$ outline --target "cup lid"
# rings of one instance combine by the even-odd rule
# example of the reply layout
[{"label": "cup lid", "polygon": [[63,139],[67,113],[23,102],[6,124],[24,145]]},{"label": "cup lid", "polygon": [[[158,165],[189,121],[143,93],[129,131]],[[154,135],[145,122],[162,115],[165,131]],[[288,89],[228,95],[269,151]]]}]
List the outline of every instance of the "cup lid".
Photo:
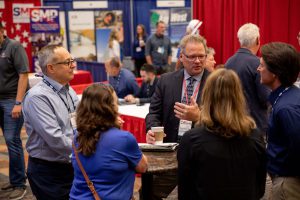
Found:
[{"label": "cup lid", "polygon": [[151,131],[153,132],[164,131],[164,127],[151,127]]}]

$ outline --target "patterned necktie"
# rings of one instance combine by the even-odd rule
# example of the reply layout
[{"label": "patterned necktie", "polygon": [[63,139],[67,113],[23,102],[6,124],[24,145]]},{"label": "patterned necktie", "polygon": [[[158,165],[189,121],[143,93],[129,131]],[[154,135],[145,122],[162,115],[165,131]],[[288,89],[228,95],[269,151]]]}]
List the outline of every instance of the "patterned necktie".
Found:
[{"label": "patterned necktie", "polygon": [[184,104],[190,103],[190,99],[193,94],[194,83],[196,82],[196,79],[192,78],[194,77],[190,77],[187,79],[189,82],[189,83],[186,88],[186,90],[188,98],[188,103],[186,100],[186,94],[184,91],[184,97],[183,95],[182,103],[186,103]]}]

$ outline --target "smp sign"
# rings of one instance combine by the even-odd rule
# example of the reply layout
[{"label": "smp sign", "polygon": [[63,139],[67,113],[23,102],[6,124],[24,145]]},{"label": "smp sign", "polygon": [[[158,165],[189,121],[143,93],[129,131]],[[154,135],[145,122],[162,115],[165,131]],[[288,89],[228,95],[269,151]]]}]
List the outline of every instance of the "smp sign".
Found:
[{"label": "smp sign", "polygon": [[30,13],[29,15],[30,7],[31,7],[35,6],[32,4],[12,4],[13,18],[13,23],[29,23],[30,21]]},{"label": "smp sign", "polygon": [[39,7],[35,8],[31,8],[30,10],[30,13],[31,33],[50,32],[51,33],[59,32],[59,12],[58,8],[49,7],[51,8],[43,7]]}]

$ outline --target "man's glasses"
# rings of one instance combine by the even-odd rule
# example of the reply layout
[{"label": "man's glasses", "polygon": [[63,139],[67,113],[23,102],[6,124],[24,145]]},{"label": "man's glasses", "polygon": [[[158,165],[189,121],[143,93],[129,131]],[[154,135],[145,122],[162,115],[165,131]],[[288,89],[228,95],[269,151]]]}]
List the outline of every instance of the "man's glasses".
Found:
[{"label": "man's glasses", "polygon": [[76,63],[76,59],[69,59],[71,60],[67,60],[63,62],[59,62],[54,64],[54,65],[58,64],[62,64],[67,66],[70,67],[75,63]]},{"label": "man's glasses", "polygon": [[189,56],[182,52],[182,53],[186,58],[187,60],[191,62],[195,62],[197,59],[197,57],[200,61],[204,61],[206,59],[207,55],[205,54],[206,55],[201,54],[203,55],[191,56],[193,55]]}]

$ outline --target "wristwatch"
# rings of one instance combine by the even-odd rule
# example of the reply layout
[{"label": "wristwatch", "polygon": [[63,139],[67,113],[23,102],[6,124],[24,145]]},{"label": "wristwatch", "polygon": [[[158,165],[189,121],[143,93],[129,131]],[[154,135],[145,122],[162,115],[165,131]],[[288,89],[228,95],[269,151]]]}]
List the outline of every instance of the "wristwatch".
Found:
[{"label": "wristwatch", "polygon": [[22,103],[23,102],[17,101],[15,101],[15,105],[21,105]]}]

